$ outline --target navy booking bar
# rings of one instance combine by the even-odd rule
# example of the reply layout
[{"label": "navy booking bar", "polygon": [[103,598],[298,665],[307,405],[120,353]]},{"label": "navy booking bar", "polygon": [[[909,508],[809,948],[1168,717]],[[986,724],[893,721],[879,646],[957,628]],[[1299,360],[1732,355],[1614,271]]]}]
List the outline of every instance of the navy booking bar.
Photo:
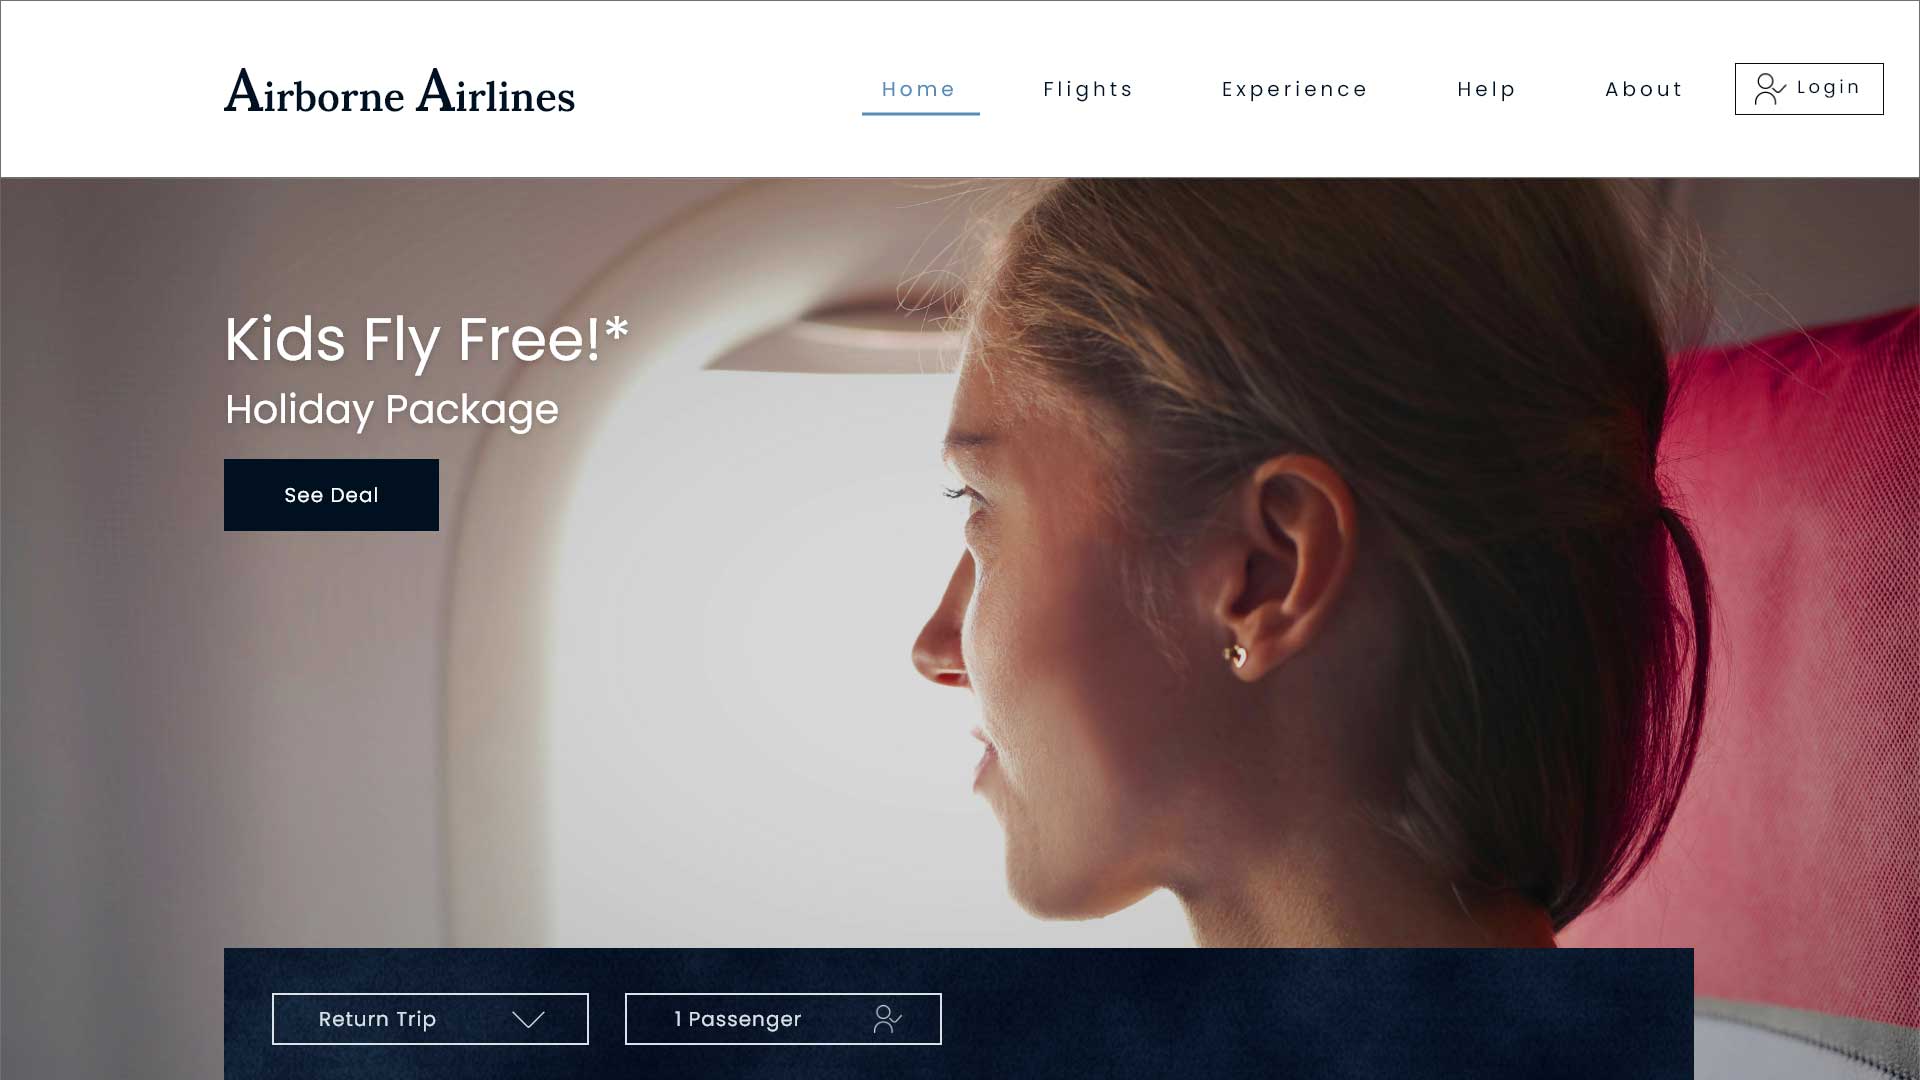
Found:
[{"label": "navy booking bar", "polygon": [[[623,1076],[837,1078],[1233,1076],[1679,1078],[1693,1075],[1692,950],[1581,949],[1527,950],[903,949],[227,949],[225,956],[225,1076],[285,1080],[489,1080]],[[320,1012],[363,1014],[328,1019],[322,1036]]]},{"label": "navy booking bar", "polygon": [[434,532],[439,530],[439,461],[431,458],[227,458],[224,463],[224,529],[229,532],[279,531],[296,532]]}]

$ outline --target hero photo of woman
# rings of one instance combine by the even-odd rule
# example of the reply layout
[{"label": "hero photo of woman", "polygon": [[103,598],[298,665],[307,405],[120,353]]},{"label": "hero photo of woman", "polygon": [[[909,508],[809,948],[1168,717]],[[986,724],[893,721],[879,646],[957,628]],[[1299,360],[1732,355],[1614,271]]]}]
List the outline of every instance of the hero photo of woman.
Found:
[{"label": "hero photo of woman", "polygon": [[975,695],[983,752],[974,783],[1005,829],[1008,887],[1024,908],[1044,918],[1099,918],[1164,887],[1179,898],[1199,944],[1236,946],[1552,946],[1559,928],[1633,879],[1659,845],[1700,745],[1710,652],[1708,567],[1659,479],[1675,307],[1648,261],[1631,199],[1603,182],[1072,181],[1036,186],[1010,207],[964,313],[966,347],[943,450],[968,511],[959,561],[911,653],[925,678]]}]

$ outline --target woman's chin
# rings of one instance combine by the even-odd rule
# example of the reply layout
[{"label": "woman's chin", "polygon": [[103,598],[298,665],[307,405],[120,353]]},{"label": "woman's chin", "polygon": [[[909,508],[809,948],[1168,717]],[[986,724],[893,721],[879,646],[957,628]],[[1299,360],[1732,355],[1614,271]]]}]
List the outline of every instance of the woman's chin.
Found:
[{"label": "woman's chin", "polygon": [[1096,873],[1061,873],[1059,867],[1037,866],[1032,858],[1024,858],[1016,851],[1010,837],[1006,869],[1009,895],[1022,910],[1035,917],[1048,920],[1077,921],[1102,918],[1125,909],[1151,893],[1152,886],[1125,885],[1106,880]]}]

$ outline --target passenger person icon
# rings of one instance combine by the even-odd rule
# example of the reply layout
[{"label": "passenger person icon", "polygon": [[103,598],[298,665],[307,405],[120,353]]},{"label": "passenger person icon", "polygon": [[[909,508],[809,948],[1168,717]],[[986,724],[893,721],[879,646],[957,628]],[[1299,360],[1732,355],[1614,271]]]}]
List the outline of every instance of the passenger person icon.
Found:
[{"label": "passenger person icon", "polygon": [[894,1012],[889,1005],[883,1004],[875,1008],[875,1014],[877,1021],[871,1030],[877,1034],[884,1025],[889,1035],[894,1033],[894,1024],[903,1021],[903,1016]]},{"label": "passenger person icon", "polygon": [[1762,72],[1757,76],[1756,83],[1759,88],[1759,92],[1755,94],[1754,105],[1758,105],[1762,97],[1768,98],[1770,105],[1778,106],[1778,88],[1770,72]]}]

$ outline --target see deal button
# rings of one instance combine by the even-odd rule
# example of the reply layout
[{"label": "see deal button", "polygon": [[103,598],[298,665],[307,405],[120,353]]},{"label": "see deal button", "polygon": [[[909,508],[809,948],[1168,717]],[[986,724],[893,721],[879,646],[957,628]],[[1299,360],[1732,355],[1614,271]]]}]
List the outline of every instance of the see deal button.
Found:
[{"label": "see deal button", "polygon": [[224,459],[224,527],[226,531],[439,531],[438,459]]}]

